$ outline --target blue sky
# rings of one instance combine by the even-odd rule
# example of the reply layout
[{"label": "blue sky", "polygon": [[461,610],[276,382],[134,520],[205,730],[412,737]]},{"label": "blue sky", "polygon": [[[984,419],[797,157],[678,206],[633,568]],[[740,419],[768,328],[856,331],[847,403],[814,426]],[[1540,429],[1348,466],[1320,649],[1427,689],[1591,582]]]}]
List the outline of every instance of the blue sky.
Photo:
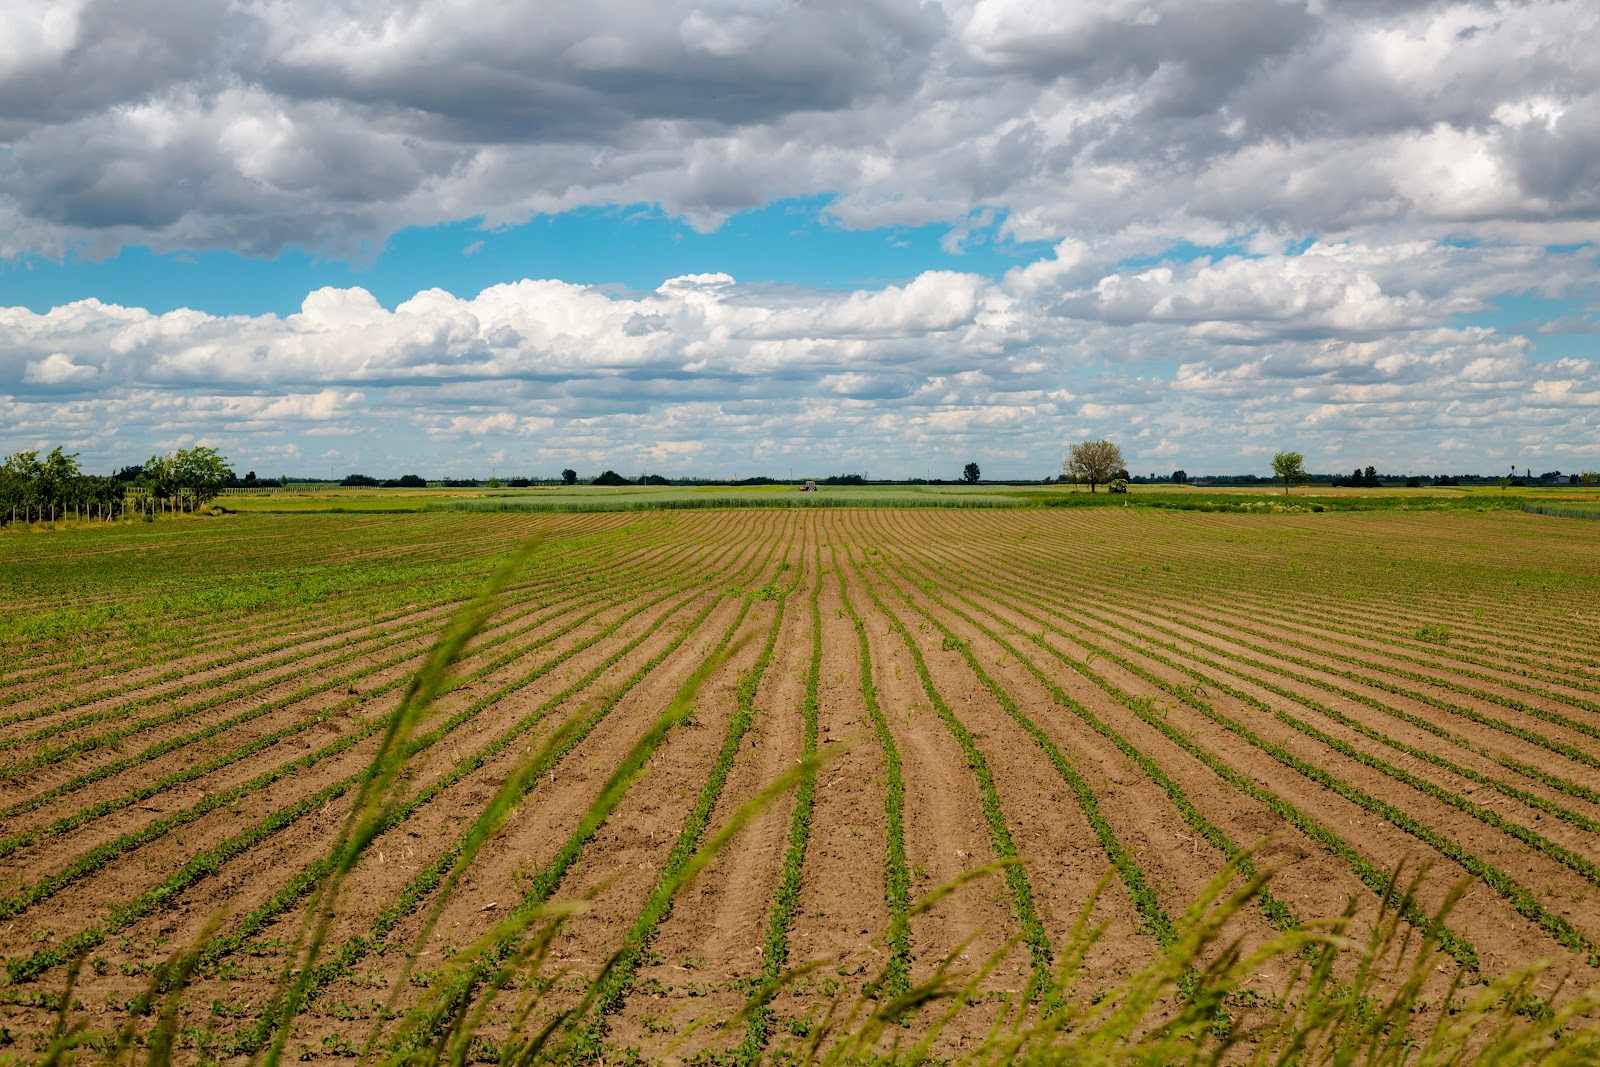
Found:
[{"label": "blue sky", "polygon": [[555,278],[581,284],[647,291],[679,275],[725,272],[742,281],[764,281],[835,290],[874,289],[906,282],[928,269],[967,271],[993,278],[1049,252],[1049,242],[1019,242],[1000,236],[998,218],[949,249],[940,244],[953,229],[945,223],[852,230],[827,217],[828,196],[789,199],[736,214],[706,233],[650,204],[580,209],[494,229],[478,219],[401,230],[363,254],[330,257],[290,246],[272,257],[249,257],[225,250],[153,252],[148,246],[128,246],[100,260],[77,250],[55,259],[29,254],[0,268],[0,301],[42,313],[58,305],[89,298],[164,312],[187,306],[220,315],[288,314],[297,311],[307,292],[324,286],[365,288],[389,308],[432,286],[467,298],[492,285],[524,278]]},{"label": "blue sky", "polygon": [[954,475],[971,459],[997,478],[1050,475],[1073,440],[1111,437],[1140,471],[1263,471],[1275,450],[1298,449],[1317,470],[1499,471],[1510,457],[1539,469],[1600,469],[1600,69],[1587,42],[1600,32],[1600,11],[1585,3],[1348,5],[1242,0],[1041,5],[1018,0],[881,0],[796,6],[771,0],[610,0],[553,8],[516,0],[420,0],[402,7],[190,0],[25,0],[0,14],[0,451],[65,446],[98,470],[197,442],[217,446],[242,469],[386,474],[643,470],[707,476],[759,470]]}]

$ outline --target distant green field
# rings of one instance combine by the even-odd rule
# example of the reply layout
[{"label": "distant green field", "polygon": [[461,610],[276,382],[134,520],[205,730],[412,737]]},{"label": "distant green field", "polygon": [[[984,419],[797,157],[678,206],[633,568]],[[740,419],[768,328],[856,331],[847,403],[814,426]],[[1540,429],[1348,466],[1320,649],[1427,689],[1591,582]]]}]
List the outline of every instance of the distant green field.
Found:
[{"label": "distant green field", "polygon": [[486,492],[480,499],[441,502],[435,507],[452,510],[481,511],[616,511],[718,508],[857,507],[865,506],[977,508],[1028,507],[1032,501],[1010,486],[823,486],[815,492],[801,492],[796,485],[761,486],[554,487],[545,489]]},{"label": "distant green field", "polygon": [[1521,510],[1525,512],[1557,517],[1595,520],[1600,519],[1600,502],[1586,502],[1574,501],[1545,502],[1521,501]]},{"label": "distant green field", "polygon": [[1501,489],[1496,486],[1355,489],[1317,486],[1298,487],[1288,495],[1272,486],[1225,486],[1135,485],[1124,495],[1079,486],[986,484],[982,485],[903,485],[821,486],[816,493],[801,493],[796,485],[728,486],[553,486],[509,489],[473,488],[390,489],[327,487],[298,487],[224,496],[219,502],[231,511],[270,513],[398,513],[443,510],[502,512],[597,512],[702,509],[882,506],[960,508],[1068,507],[1143,507],[1197,511],[1306,512],[1363,510],[1526,510],[1565,514],[1548,508],[1600,508],[1600,491],[1586,487],[1534,487]]}]

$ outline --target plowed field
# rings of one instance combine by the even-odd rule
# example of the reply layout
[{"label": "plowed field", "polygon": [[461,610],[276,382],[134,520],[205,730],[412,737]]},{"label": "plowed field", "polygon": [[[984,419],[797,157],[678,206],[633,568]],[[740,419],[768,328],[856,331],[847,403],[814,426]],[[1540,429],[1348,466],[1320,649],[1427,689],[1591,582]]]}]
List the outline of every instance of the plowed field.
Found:
[{"label": "plowed field", "polygon": [[[0,953],[6,960],[0,1023],[24,1056],[42,1050],[57,1027],[153,1034],[162,1008],[134,1015],[157,967],[182,949],[200,949],[174,1002],[179,1060],[244,1058],[279,1038],[271,1005],[304,945],[305,910],[334,867],[329,856],[406,689],[453,615],[527,537],[544,534],[404,748],[405,765],[377,832],[346,877],[285,1049],[310,1060],[349,1058],[388,1004],[402,1012],[495,925],[553,902],[583,902],[547,944],[536,1016],[576,1006],[605,961],[625,949],[576,1018],[597,1055],[675,1058],[793,1046],[834,1003],[907,991],[946,963],[965,972],[993,962],[937,1042],[944,1055],[983,1035],[1007,998],[1056,964],[1081,913],[1102,926],[1077,984],[1107,990],[1171,943],[1182,911],[1241,849],[1267,839],[1245,866],[1278,870],[1268,892],[1232,920],[1247,945],[1350,906],[1368,924],[1396,867],[1421,875],[1409,921],[1422,925],[1457,883],[1472,883],[1437,935],[1449,957],[1485,978],[1546,958],[1578,988],[1600,981],[1600,550],[1593,523],[1521,514],[1210,514],[1105,510],[821,510],[594,514],[260,515],[0,539]],[[686,888],[663,891],[745,802],[799,766],[798,782],[753,814]],[[520,804],[471,861],[425,931],[441,885],[472,841],[473,821],[509,779]],[[810,960],[818,964],[735,1025],[695,1028],[696,1019],[732,1020],[760,983]],[[516,983],[483,1019],[476,1053],[490,1059],[523,995]],[[681,691],[693,706],[650,744],[638,774],[614,777]],[[1021,857],[914,913],[923,896],[971,870]],[[508,959],[510,940],[474,965]],[[1262,973],[1263,996],[1286,976]]]}]

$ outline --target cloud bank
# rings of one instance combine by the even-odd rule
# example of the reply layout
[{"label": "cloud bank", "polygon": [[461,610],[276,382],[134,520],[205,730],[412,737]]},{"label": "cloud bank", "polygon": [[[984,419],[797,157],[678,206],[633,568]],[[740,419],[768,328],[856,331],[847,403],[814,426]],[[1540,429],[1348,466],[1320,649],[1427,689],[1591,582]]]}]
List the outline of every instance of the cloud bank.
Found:
[{"label": "cloud bank", "polygon": [[1443,323],[1507,277],[1527,271],[1530,286],[1582,258],[1413,242],[1401,250],[1318,243],[1294,255],[1227,256],[1100,274],[1072,244],[997,281],[955,271],[926,272],[904,285],[846,293],[737,282],[724,274],[675,277],[649,293],[621,294],[550,280],[496,285],[467,300],[433,289],[388,310],[363,289],[319,289],[291,316],[217,317],[186,309],[161,315],[87,300],[42,313],[0,309],[0,381],[13,392],[0,406],[15,435],[74,435],[93,453],[130,438],[180,444],[204,437],[235,455],[304,466],[434,467],[441,454],[470,470],[488,461],[537,474],[567,465],[706,472],[811,470],[818,462],[890,474],[950,475],[967,458],[983,458],[997,474],[1043,476],[1056,470],[1065,441],[1104,433],[1120,439],[1140,470],[1253,469],[1287,441],[1341,469],[1359,459],[1440,472],[1579,461],[1569,442],[1595,440],[1600,364],[1586,359],[1535,360],[1525,338]]},{"label": "cloud bank", "polygon": [[17,0],[0,18],[0,210],[8,253],[84,242],[273,252],[288,243],[332,251],[409,226],[472,217],[503,223],[582,205],[656,203],[711,226],[726,213],[786,196],[827,194],[846,225],[959,221],[984,206],[1006,212],[1008,232],[1027,237],[1213,238],[1245,229],[1336,235],[1398,220],[1413,228],[1562,243],[1595,238],[1600,201],[1600,13],[1591,2],[1326,4],[1285,0],[1094,0],[1064,5],[1011,0],[820,0],[603,0],[572,6],[513,0],[410,0],[406,4],[295,0]]}]

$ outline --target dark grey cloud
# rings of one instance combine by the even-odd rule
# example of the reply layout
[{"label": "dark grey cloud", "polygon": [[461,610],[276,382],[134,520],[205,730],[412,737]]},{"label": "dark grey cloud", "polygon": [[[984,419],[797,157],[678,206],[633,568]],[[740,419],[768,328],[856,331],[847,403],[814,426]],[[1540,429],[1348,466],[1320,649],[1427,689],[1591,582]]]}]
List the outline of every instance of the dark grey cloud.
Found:
[{"label": "dark grey cloud", "polygon": [[1558,226],[1600,237],[1600,52],[1600,10],[1587,2],[1318,4],[1261,0],[1032,2],[1028,0],[669,0],[603,0],[574,6],[483,0],[313,3],[309,0],[17,0],[0,18],[0,252],[11,255],[90,239],[103,251],[124,242],[270,253],[290,242],[339,255],[407,226],[483,216],[498,224],[590,204],[655,203],[709,227],[726,213],[789,195],[833,195],[835,217],[851,226],[965,220],[978,210],[1000,210],[1012,235],[1144,242],[1237,235],[1257,226],[1327,236],[1386,226],[1550,243]]},{"label": "dark grey cloud", "polygon": [[469,144],[549,140],[605,141],[638,120],[680,120],[729,126],[766,122],[791,113],[846,108],[865,95],[906,90],[918,81],[943,22],[940,9],[910,0],[831,0],[803,5],[735,2],[641,4],[630,0],[600,0],[580,5],[505,3],[483,5],[464,17],[458,5],[415,4],[401,10],[335,6],[306,18],[274,18],[271,44],[252,72],[267,89],[307,99],[336,99],[412,116],[428,134]]},{"label": "dark grey cloud", "polygon": [[0,15],[0,31],[10,38],[9,46],[0,45],[0,135],[17,136],[34,124],[57,124],[136,102],[177,85],[203,83],[226,75],[234,42],[250,37],[252,22],[231,12],[228,5],[187,0],[99,0],[51,2],[19,0],[9,13]]}]

